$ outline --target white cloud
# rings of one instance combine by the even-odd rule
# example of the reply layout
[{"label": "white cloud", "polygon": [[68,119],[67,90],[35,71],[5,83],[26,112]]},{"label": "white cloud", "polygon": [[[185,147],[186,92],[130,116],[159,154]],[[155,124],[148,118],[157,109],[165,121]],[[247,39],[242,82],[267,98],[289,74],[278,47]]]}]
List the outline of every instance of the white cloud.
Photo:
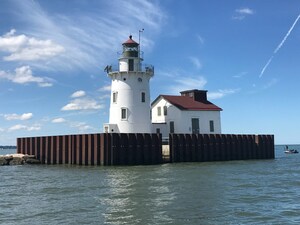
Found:
[{"label": "white cloud", "polygon": [[202,68],[202,64],[198,58],[194,57],[190,56],[192,57],[189,57],[189,58],[192,63],[197,69],[201,69]]},{"label": "white cloud", "polygon": [[9,128],[8,131],[10,132],[19,130],[23,130],[32,131],[39,130],[42,128],[38,125],[28,126],[20,124],[16,124],[18,125],[15,125]]},{"label": "white cloud", "polygon": [[71,98],[75,98],[82,97],[86,95],[85,91],[81,90],[74,92],[71,96]]},{"label": "white cloud", "polygon": [[41,128],[41,127],[37,125],[33,126],[30,126],[25,129],[29,131],[34,131],[42,129]]},{"label": "white cloud", "polygon": [[[204,77],[200,75],[196,75],[192,76],[190,74],[188,75],[187,76],[188,72],[177,68],[172,68],[172,70],[170,71],[158,71],[157,74],[160,78],[161,76],[159,83],[164,82],[169,84],[165,86],[164,94],[169,94],[177,94],[176,95],[182,91],[186,90],[197,89],[203,89],[207,82],[207,81]],[[156,82],[155,78],[153,82]],[[161,80],[163,77],[163,81]]]},{"label": "white cloud", "polygon": [[100,104],[96,101],[94,99],[86,98],[81,98],[79,99],[75,99],[73,100],[69,103],[61,108],[62,111],[82,110],[95,110],[99,109],[104,108],[104,106]]},{"label": "white cloud", "polygon": [[97,98],[101,99],[99,100],[108,99],[111,97],[110,94],[103,94]]},{"label": "white cloud", "polygon": [[253,10],[249,8],[240,8],[235,10],[235,14],[232,18],[236,20],[241,20],[245,19],[245,17],[249,15],[253,15],[255,13],[254,10]]},{"label": "white cloud", "polygon": [[4,116],[5,120],[27,120],[32,118],[33,116],[33,114],[31,113],[25,113],[20,115],[13,113],[15,114],[5,114]]},{"label": "white cloud", "polygon": [[53,84],[53,79],[47,78],[48,77],[43,77],[33,76],[30,66],[23,66],[15,69],[15,73],[9,73],[4,71],[0,71],[0,79],[6,79],[15,83],[22,84],[32,83],[36,83],[41,87],[51,87]]},{"label": "white cloud", "polygon": [[250,15],[254,14],[254,11],[252,9],[248,8],[239,8],[241,9],[236,9],[235,11],[240,14],[243,14]]},{"label": "white cloud", "polygon": [[4,132],[5,130],[2,128],[0,128],[0,132]]},{"label": "white cloud", "polygon": [[106,85],[102,87],[98,90],[100,91],[104,91],[103,92],[107,91],[111,91],[111,85]]},{"label": "white cloud", "polygon": [[219,99],[229,95],[234,94],[240,91],[240,89],[226,89],[222,90],[218,90],[217,92],[208,92],[208,98],[212,100],[215,99]]},{"label": "white cloud", "polygon": [[51,83],[46,83],[48,82],[44,83],[38,83],[38,86],[41,87],[51,87],[54,85]]},{"label": "white cloud", "polygon": [[204,38],[200,35],[196,35],[197,40],[202,44],[204,44]]},{"label": "white cloud", "polygon": [[73,122],[71,125],[71,127],[76,128],[80,131],[95,130],[96,130],[95,128],[89,125],[88,125],[84,122]]},{"label": "white cloud", "polygon": [[182,78],[178,78],[174,80],[176,84],[172,85],[170,85],[170,90],[172,94],[177,94],[181,92],[181,91],[195,89],[203,89],[207,82],[205,78],[201,76],[200,76],[196,78],[188,77]]},{"label": "white cloud", "polygon": [[16,125],[15,125],[9,128],[9,131],[13,131],[17,130],[26,129],[26,126],[24,125],[18,124]]},{"label": "white cloud", "polygon": [[233,76],[233,78],[241,78],[248,74],[248,72],[242,72],[240,73],[239,73]]},{"label": "white cloud", "polygon": [[4,37],[9,37],[15,34],[16,30],[15,29],[11,29],[9,32],[4,35]]},{"label": "white cloud", "polygon": [[53,123],[62,123],[67,121],[63,118],[56,118],[51,121]]},{"label": "white cloud", "polygon": [[29,37],[23,34],[21,35],[15,35],[16,30],[12,29],[11,31],[4,35],[0,37],[0,51],[6,52],[10,55],[2,57],[6,61],[28,61],[45,59],[53,57],[63,52],[64,52],[64,48],[50,40],[41,40],[31,37]]},{"label": "white cloud", "polygon": [[[138,0],[128,1],[111,0],[108,5],[102,1],[94,1],[89,3],[91,10],[87,9],[85,6],[83,10],[74,10],[69,14],[49,14],[38,1],[24,0],[15,5],[14,12],[17,17],[26,27],[26,32],[32,36],[30,37],[23,35],[16,36],[14,32],[10,34],[15,37],[16,44],[11,47],[16,47],[34,37],[35,41],[33,41],[35,46],[41,44],[45,52],[41,56],[35,51],[29,52],[18,50],[18,52],[28,55],[28,59],[40,58],[44,58],[56,55],[43,66],[50,68],[71,70],[79,68],[84,69],[99,66],[99,62],[103,62],[103,66],[110,61],[109,56],[113,59],[114,53],[111,49],[119,49],[121,44],[133,30],[135,40],[138,36],[138,30],[144,27],[147,34],[141,37],[143,49],[149,48],[154,45],[151,36],[160,31],[167,17],[158,2],[148,0],[142,1]],[[8,60],[17,59],[24,55],[7,58]],[[67,7],[68,3],[63,2],[62,5]],[[78,3],[77,8],[81,5],[86,3]],[[55,67],[52,66],[55,62]],[[115,35],[108,35],[113,33]]]},{"label": "white cloud", "polygon": [[109,92],[111,91],[111,85],[105,85],[101,87],[98,89],[98,91],[103,92],[108,92],[106,93],[102,93],[99,97],[100,100],[107,99],[109,99],[111,97]]}]

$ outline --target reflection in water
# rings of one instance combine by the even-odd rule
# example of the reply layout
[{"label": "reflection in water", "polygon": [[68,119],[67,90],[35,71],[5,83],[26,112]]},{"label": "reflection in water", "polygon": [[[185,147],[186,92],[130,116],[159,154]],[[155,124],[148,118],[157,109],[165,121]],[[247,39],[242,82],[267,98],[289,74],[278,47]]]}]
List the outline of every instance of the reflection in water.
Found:
[{"label": "reflection in water", "polygon": [[[106,223],[111,224],[129,224],[142,222],[149,224],[173,224],[174,220],[185,222],[190,221],[196,222],[200,221],[204,218],[216,218],[220,209],[219,205],[222,198],[218,197],[222,192],[223,187],[218,183],[221,179],[220,175],[210,166],[206,164],[196,166],[193,164],[186,164],[183,171],[181,165],[175,166],[168,165],[143,167],[116,167],[108,170],[105,178],[106,190],[99,199],[100,203],[105,210],[103,213]],[[183,216],[183,209],[185,212]]]},{"label": "reflection in water", "polygon": [[99,198],[99,202],[105,209],[103,215],[107,224],[127,224],[138,223],[142,221],[147,222],[150,224],[167,224],[172,222],[165,207],[171,204],[175,198],[176,194],[171,191],[172,189],[168,187],[172,181],[165,176],[168,171],[168,167],[158,169],[154,167],[150,166],[148,168],[142,167],[129,168],[123,167],[115,168],[109,171],[108,171],[106,179],[107,188],[106,193]]}]

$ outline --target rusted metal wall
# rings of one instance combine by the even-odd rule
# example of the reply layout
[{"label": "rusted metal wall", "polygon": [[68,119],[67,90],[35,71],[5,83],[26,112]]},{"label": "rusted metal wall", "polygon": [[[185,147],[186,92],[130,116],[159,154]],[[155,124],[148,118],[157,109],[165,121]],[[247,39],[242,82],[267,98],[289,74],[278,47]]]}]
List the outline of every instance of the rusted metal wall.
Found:
[{"label": "rusted metal wall", "polygon": [[[20,153],[34,155],[40,160],[42,164],[66,164],[89,165],[103,165],[104,161],[103,152],[101,157],[101,142],[101,137],[105,134],[84,134],[80,135],[71,135],[53,136],[33,137],[21,138],[17,138],[17,152]],[[106,140],[106,139],[102,137],[104,145]],[[102,151],[104,151],[103,147]]]},{"label": "rusted metal wall", "polygon": [[[100,133],[96,134],[87,134],[19,138],[17,140],[17,152],[20,153],[34,155],[40,160],[42,164],[63,164],[86,165],[135,165],[158,164],[163,163],[162,150],[162,141],[161,134],[115,134]],[[274,159],[274,135],[245,135],[205,134],[170,134],[169,138],[170,162],[195,162],[214,161],[237,160],[260,159]]]},{"label": "rusted metal wall", "polygon": [[274,135],[236,135],[214,134],[169,134],[170,156],[170,162],[195,162],[214,161],[237,160],[260,159],[274,159]]},{"label": "rusted metal wall", "polygon": [[33,137],[17,138],[17,152],[20,153],[34,155],[40,160],[42,164],[63,164],[86,165],[132,165],[155,164],[162,163],[162,153],[161,134],[115,134],[99,133],[97,134],[89,134],[69,135],[55,136]]}]

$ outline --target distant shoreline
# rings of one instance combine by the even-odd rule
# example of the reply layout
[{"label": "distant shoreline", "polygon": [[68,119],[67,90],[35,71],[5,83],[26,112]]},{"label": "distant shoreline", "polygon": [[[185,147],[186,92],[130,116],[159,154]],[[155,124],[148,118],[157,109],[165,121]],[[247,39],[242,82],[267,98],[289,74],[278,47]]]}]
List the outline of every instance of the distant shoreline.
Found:
[{"label": "distant shoreline", "polygon": [[14,149],[16,149],[16,146],[1,146],[0,144],[0,150]]}]

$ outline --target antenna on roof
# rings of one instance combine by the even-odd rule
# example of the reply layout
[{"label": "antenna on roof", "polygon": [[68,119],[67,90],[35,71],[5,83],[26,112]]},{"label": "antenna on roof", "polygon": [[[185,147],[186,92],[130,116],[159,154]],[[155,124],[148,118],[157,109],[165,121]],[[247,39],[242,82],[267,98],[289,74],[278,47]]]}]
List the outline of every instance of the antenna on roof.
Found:
[{"label": "antenna on roof", "polygon": [[140,59],[141,55],[140,53],[141,51],[140,52],[141,47],[141,43],[140,45],[141,41],[140,43],[141,34],[144,30],[144,29],[143,27],[140,31],[139,29],[139,42],[138,51],[139,63],[139,67],[141,67],[141,57]]},{"label": "antenna on roof", "polygon": [[144,30],[144,28],[143,27],[140,31],[139,29],[139,45],[140,43],[140,38],[141,34]]}]

